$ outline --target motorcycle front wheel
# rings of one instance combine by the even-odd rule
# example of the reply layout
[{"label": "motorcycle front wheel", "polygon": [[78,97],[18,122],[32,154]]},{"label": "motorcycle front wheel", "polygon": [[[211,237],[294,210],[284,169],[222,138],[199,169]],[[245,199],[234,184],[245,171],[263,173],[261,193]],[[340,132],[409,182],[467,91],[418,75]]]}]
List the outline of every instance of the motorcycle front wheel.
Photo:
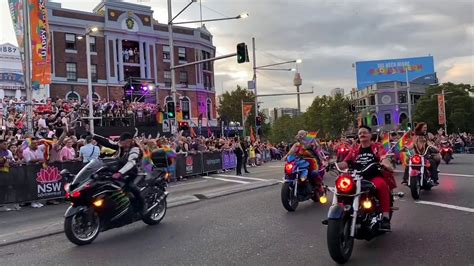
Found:
[{"label": "motorcycle front wheel", "polygon": [[155,225],[161,222],[161,220],[165,217],[167,209],[167,202],[166,198],[160,201],[156,207],[155,207],[151,210],[142,218],[143,222],[149,225]]},{"label": "motorcycle front wheel", "polygon": [[299,203],[297,197],[295,197],[294,192],[294,187],[289,183],[284,182],[282,187],[281,194],[281,200],[283,205],[286,210],[290,212],[294,212],[298,206]]},{"label": "motorcycle front wheel", "polygon": [[410,184],[410,188],[411,194],[413,199],[418,200],[420,196],[421,189],[420,182],[420,177],[411,177]]},{"label": "motorcycle front wheel", "polygon": [[75,244],[80,246],[89,244],[93,242],[98,235],[100,231],[100,219],[96,211],[90,216],[85,212],[80,212],[69,217],[65,217],[64,226],[65,233],[69,241]]},{"label": "motorcycle front wheel", "polygon": [[327,230],[327,239],[328,249],[331,256],[333,260],[340,264],[344,264],[350,259],[352,252],[354,244],[354,238],[350,236],[351,228],[351,216],[347,216],[342,219],[336,220],[329,220]]}]

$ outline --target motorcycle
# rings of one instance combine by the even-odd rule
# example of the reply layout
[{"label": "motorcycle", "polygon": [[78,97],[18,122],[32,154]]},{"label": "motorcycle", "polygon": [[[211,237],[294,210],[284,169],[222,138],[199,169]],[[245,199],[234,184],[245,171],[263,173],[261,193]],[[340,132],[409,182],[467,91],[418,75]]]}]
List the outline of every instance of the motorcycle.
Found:
[{"label": "motorcycle", "polygon": [[[333,193],[332,205],[329,210],[328,215],[328,220],[323,221],[323,224],[327,225],[327,243],[329,252],[333,260],[341,264],[345,263],[350,259],[354,244],[354,239],[360,240],[364,239],[368,241],[386,232],[388,232],[380,227],[383,216],[380,207],[380,203],[376,196],[376,189],[373,183],[367,180],[364,180],[362,174],[370,168],[376,166],[380,166],[376,163],[372,163],[364,169],[360,171],[354,170],[351,172],[348,170],[343,171],[335,164],[338,171],[343,174],[336,179],[336,184],[335,188],[329,188]],[[399,199],[405,195],[401,192],[395,193],[391,192],[391,203],[390,220],[394,210],[398,210],[392,206],[396,195]]]},{"label": "motorcycle", "polygon": [[452,155],[453,153],[453,149],[450,147],[446,147],[446,146],[441,148],[440,153],[442,157],[446,164],[450,164],[448,163],[453,159]]},{"label": "motorcycle", "polygon": [[[153,174],[140,174],[135,178],[146,205],[146,211],[141,214],[143,208],[128,189],[124,180],[110,178],[119,169],[116,161],[96,159],[90,162],[74,177],[72,182],[65,185],[66,197],[71,203],[65,214],[64,228],[67,238],[76,245],[84,245],[92,243],[100,232],[123,226],[140,220],[149,225],[156,225],[165,217],[167,206],[166,178],[169,174],[165,171],[154,169]],[[66,169],[60,172],[67,180],[73,177]]]},{"label": "motorcycle", "polygon": [[337,156],[336,154],[337,160],[335,161],[339,162],[343,161],[346,157],[348,154],[350,150],[349,148],[345,146],[341,146],[341,147],[337,149]]},{"label": "motorcycle", "polygon": [[[298,162],[305,159],[291,155],[289,156],[284,168],[285,176],[281,191],[281,200],[285,209],[290,212],[294,212],[297,208],[300,202],[306,201],[312,199],[314,202],[327,203],[326,193],[326,189],[323,184],[316,184],[315,179],[309,176],[303,180],[300,174],[306,169],[301,169]],[[318,171],[318,175],[325,170],[323,169]]]},{"label": "motorcycle", "polygon": [[428,168],[431,167],[429,160],[425,159],[426,154],[429,148],[427,148],[422,156],[417,154],[410,156],[408,164],[409,170],[408,180],[408,184],[407,184],[410,189],[413,199],[418,200],[420,196],[421,190],[425,190],[429,191],[433,186],[433,181],[431,177],[430,171],[428,171]]}]

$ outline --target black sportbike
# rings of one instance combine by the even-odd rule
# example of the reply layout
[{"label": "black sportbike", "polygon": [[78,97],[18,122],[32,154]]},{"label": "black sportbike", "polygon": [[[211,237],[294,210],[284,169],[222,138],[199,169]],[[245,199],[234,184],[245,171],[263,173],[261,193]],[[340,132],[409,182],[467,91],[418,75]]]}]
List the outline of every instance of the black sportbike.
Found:
[{"label": "black sportbike", "polygon": [[[65,185],[66,197],[71,203],[65,214],[64,228],[67,238],[76,245],[84,245],[89,244],[98,236],[99,232],[123,226],[141,220],[149,225],[156,225],[164,218],[167,208],[166,176],[169,174],[164,170],[154,169],[153,174],[139,174],[135,181],[138,186],[145,201],[145,210],[129,190],[125,180],[113,179],[112,175],[118,171],[119,167],[116,160],[105,160],[97,159],[90,162],[74,177],[72,182]],[[60,173],[68,180],[73,177],[66,169]]]}]

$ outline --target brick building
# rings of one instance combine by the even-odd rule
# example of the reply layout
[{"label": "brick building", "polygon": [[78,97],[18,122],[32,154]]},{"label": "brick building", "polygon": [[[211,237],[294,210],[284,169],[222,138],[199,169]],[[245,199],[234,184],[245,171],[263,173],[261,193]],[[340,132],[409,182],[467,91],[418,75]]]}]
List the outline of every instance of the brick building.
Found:
[{"label": "brick building", "polygon": [[[49,93],[50,97],[86,99],[87,93],[86,39],[84,35],[87,27],[98,27],[99,31],[90,34],[91,68],[94,98],[117,100],[127,97],[124,86],[130,77],[151,80],[157,87],[143,99],[150,102],[158,101],[162,106],[171,99],[170,50],[168,44],[168,31],[167,24],[158,23],[153,17],[153,10],[147,6],[111,0],[102,0],[91,13],[62,8],[60,3],[48,2],[48,8],[50,29],[52,33],[52,82]],[[213,63],[205,63],[176,70],[176,82],[184,118],[196,122],[200,113],[209,120],[210,125],[216,126],[216,110]],[[174,52],[177,63],[182,64],[215,56],[215,47],[212,42],[212,36],[205,26],[196,29],[174,26]]]}]

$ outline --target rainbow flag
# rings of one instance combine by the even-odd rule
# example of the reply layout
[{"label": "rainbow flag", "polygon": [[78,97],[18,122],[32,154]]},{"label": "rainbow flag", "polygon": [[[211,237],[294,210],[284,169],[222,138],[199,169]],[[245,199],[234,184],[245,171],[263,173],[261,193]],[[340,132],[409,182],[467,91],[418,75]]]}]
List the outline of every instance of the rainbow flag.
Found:
[{"label": "rainbow flag", "polygon": [[408,145],[410,143],[411,139],[411,131],[409,131],[405,133],[395,145],[395,150],[400,151],[402,151],[403,147]]},{"label": "rainbow flag", "polygon": [[309,144],[314,141],[315,141],[316,138],[319,132],[319,130],[315,132],[314,131],[312,132],[308,132],[306,136],[305,135],[305,140],[303,141],[307,144]]},{"label": "rainbow flag", "polygon": [[162,124],[164,119],[164,117],[163,112],[159,112],[161,111],[157,112],[156,117],[157,122],[158,124]]},{"label": "rainbow flag", "polygon": [[142,162],[142,166],[145,172],[149,174],[151,174],[153,170],[154,166],[154,164],[151,158],[152,153],[151,152],[150,150],[146,149],[143,152]]},{"label": "rainbow flag", "polygon": [[388,152],[390,149],[390,136],[388,132],[383,134],[382,144],[386,152]]},{"label": "rainbow flag", "polygon": [[32,143],[32,139],[30,138],[26,138],[22,144],[21,149],[24,150],[29,147],[30,147],[31,143]]}]

